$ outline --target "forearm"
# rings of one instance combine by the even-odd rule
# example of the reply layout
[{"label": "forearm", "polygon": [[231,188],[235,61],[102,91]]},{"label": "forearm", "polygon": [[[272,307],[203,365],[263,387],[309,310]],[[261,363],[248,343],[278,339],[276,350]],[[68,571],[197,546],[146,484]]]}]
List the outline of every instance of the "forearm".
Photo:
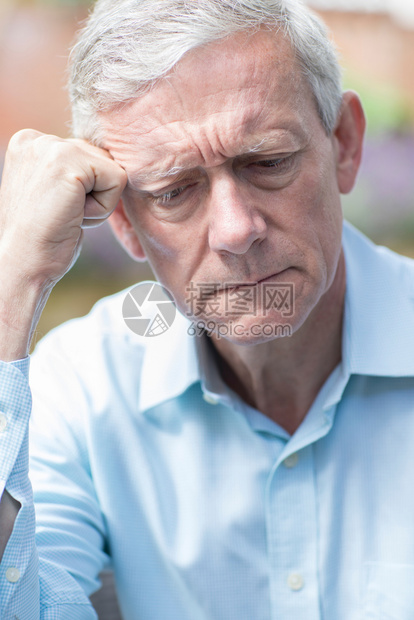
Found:
[{"label": "forearm", "polygon": [[7,362],[25,358],[28,354],[31,340],[42,310],[47,300],[52,286],[45,283],[31,281],[19,274],[16,266],[8,265],[5,260],[0,260],[1,269],[0,284],[0,360]]}]

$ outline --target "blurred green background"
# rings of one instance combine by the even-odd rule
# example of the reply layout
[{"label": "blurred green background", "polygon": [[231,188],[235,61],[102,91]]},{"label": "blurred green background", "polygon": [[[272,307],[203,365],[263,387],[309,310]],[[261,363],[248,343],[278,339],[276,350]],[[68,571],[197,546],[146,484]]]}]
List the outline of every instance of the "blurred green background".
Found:
[{"label": "blurred green background", "polygon": [[[344,197],[345,216],[376,242],[384,244],[401,253],[414,256],[414,72],[412,67],[414,55],[414,24],[411,0],[372,2],[379,10],[371,11],[368,0],[353,4],[324,0],[309,0],[310,5],[316,7],[328,25],[341,55],[345,87],[357,90],[361,95],[368,118],[368,132],[358,184],[352,195]],[[92,3],[85,0],[0,0],[0,171],[8,141],[14,132],[24,127],[32,127],[44,132],[68,136],[69,109],[65,87],[65,70],[68,50],[80,21],[84,19]],[[55,288],[44,311],[36,336],[36,341],[52,327],[69,318],[86,314],[97,299],[152,276],[149,267],[132,262],[116,243],[106,224],[98,229],[87,231],[81,256],[75,266]],[[405,20],[404,1],[411,12]],[[394,10],[398,3],[398,15]]]}]

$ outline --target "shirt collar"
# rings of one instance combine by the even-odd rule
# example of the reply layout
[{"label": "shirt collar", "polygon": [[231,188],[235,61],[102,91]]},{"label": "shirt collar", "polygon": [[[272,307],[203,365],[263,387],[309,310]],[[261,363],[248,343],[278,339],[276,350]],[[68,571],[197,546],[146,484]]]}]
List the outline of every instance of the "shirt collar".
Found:
[{"label": "shirt collar", "polygon": [[[347,374],[360,374],[376,376],[414,376],[414,269],[412,261],[399,256],[386,249],[376,246],[349,224],[344,223],[343,242],[347,273],[343,339],[343,371]],[[177,312],[177,317],[169,330],[160,336],[148,339],[141,374],[139,405],[141,411],[154,407],[164,401],[175,398],[183,393],[194,383],[200,381],[205,392],[216,393],[221,382],[204,337],[193,336],[190,321]]]},{"label": "shirt collar", "polygon": [[197,354],[196,343],[197,338],[189,334],[191,323],[183,316],[178,311],[173,324],[165,333],[156,337],[147,339],[140,378],[139,407],[141,411],[147,410],[167,400],[175,398],[186,391],[192,384],[200,380],[199,358]]},{"label": "shirt collar", "polygon": [[347,274],[343,339],[343,360],[349,374],[356,374],[393,377],[414,376],[414,263],[409,259],[398,255],[385,248],[376,246],[349,224],[344,223],[343,242]]}]

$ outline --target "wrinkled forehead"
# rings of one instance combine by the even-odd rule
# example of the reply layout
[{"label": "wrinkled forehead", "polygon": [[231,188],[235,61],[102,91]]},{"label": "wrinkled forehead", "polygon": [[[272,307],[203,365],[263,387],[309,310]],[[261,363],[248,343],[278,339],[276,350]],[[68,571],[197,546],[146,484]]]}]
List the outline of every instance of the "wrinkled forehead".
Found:
[{"label": "wrinkled forehead", "polygon": [[[315,114],[316,109],[312,93],[302,74],[290,43],[281,32],[262,30],[255,33],[240,33],[224,40],[195,49],[183,58],[169,75],[161,79],[149,92],[132,102],[100,117],[106,141],[104,145],[122,164],[122,151],[127,143],[135,141],[142,151],[148,150],[149,158],[147,164],[158,157],[165,159],[166,153],[181,151],[184,158],[207,141],[216,143],[212,146],[228,157],[237,156],[242,149],[253,150],[265,139],[268,131],[276,130],[282,135],[304,123],[308,114]],[[172,165],[187,166],[185,161],[176,162],[173,155],[168,162]]]}]

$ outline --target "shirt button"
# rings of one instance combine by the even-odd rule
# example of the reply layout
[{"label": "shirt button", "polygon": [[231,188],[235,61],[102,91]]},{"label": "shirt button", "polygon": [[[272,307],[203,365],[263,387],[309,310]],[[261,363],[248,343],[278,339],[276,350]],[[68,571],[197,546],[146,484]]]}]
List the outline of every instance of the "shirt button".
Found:
[{"label": "shirt button", "polygon": [[218,403],[218,399],[213,396],[207,393],[203,393],[203,398],[205,401],[206,402],[211,405],[217,405]]},{"label": "shirt button", "polygon": [[6,427],[7,429],[8,422],[6,416],[2,413],[0,413],[0,433],[5,431]]},{"label": "shirt button", "polygon": [[299,458],[298,453],[294,453],[289,456],[283,461],[284,466],[288,468],[293,468],[298,464]]},{"label": "shirt button", "polygon": [[301,575],[296,573],[292,573],[288,578],[288,585],[290,589],[294,591],[298,591],[302,589],[304,585],[304,581]]},{"label": "shirt button", "polygon": [[14,583],[16,583],[20,578],[20,572],[17,568],[13,567],[11,567],[6,570],[6,578],[9,582]]}]

